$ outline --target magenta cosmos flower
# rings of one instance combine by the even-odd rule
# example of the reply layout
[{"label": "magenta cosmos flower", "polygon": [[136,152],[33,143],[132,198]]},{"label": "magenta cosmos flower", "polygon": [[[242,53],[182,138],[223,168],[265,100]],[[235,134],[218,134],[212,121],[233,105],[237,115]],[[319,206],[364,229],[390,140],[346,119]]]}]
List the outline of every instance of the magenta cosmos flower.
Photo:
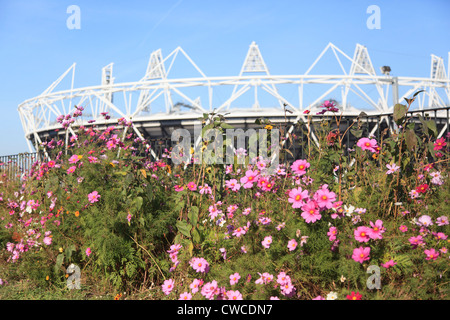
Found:
[{"label": "magenta cosmos flower", "polygon": [[376,220],[375,224],[371,221],[370,220],[370,224],[372,228],[369,228],[369,237],[372,239],[381,239],[383,238],[382,235],[385,231],[385,229],[383,226],[383,222],[380,220]]},{"label": "magenta cosmos flower", "polygon": [[333,227],[330,227],[328,232],[327,234],[329,237],[329,241],[333,241],[336,240],[337,228],[332,226]]},{"label": "magenta cosmos flower", "polygon": [[300,208],[305,204],[303,200],[307,198],[308,196],[308,191],[306,190],[302,190],[301,186],[297,188],[295,188],[289,191],[289,197],[288,202],[291,203],[292,203],[292,208]]},{"label": "magenta cosmos flower", "polygon": [[76,166],[71,166],[71,167],[67,169],[67,174],[71,174],[72,173],[76,170]]},{"label": "magenta cosmos flower", "polygon": [[333,203],[336,199],[336,195],[335,193],[328,190],[328,186],[329,185],[325,184],[314,194],[314,199],[315,199],[320,208],[325,208],[330,209],[333,207]]},{"label": "magenta cosmos flower", "polygon": [[438,258],[439,254],[439,252],[437,252],[433,247],[432,249],[426,250],[424,250],[424,254],[425,253],[427,257],[426,256],[426,260],[436,260]]},{"label": "magenta cosmos flower", "polygon": [[194,182],[190,182],[187,184],[187,188],[192,191],[193,191],[197,190],[197,186]]},{"label": "magenta cosmos flower", "polygon": [[434,144],[434,149],[435,151],[443,149],[447,144],[444,137],[441,137],[439,140],[438,138]]},{"label": "magenta cosmos flower", "polygon": [[74,155],[70,157],[68,161],[69,161],[69,163],[73,164],[78,162],[82,157],[83,156]]},{"label": "magenta cosmos flower", "polygon": [[101,196],[99,195],[97,191],[93,191],[92,193],[88,194],[88,198],[91,204],[92,203],[98,202]]},{"label": "magenta cosmos flower", "polygon": [[397,264],[397,263],[392,260],[390,260],[385,263],[380,265],[383,267],[387,269],[387,268],[392,267]]},{"label": "magenta cosmos flower", "polygon": [[354,232],[355,240],[359,241],[360,242],[367,242],[371,239],[370,238],[371,229],[367,227],[363,226],[359,226]]},{"label": "magenta cosmos flower", "polygon": [[372,153],[376,152],[377,145],[377,141],[374,139],[365,138],[361,138],[357,143],[357,147],[358,145],[364,152],[364,150],[368,150],[372,152]]},{"label": "magenta cosmos flower", "polygon": [[252,188],[253,187],[253,183],[257,182],[259,178],[258,172],[257,170],[253,171],[251,170],[247,170],[245,176],[240,178],[240,181],[243,186],[244,189]]},{"label": "magenta cosmos flower", "polygon": [[321,215],[319,211],[319,209],[316,202],[314,201],[309,201],[303,206],[302,207],[302,212],[301,216],[305,219],[305,222],[308,223],[312,222],[313,223],[321,219]]},{"label": "magenta cosmos flower", "polygon": [[362,263],[370,259],[369,254],[370,256],[370,247],[358,247],[360,248],[355,248],[353,252],[352,259],[357,262]]},{"label": "magenta cosmos flower", "polygon": [[310,163],[309,163],[305,160],[296,160],[291,166],[292,171],[297,175],[300,176],[305,174],[306,173],[306,169],[310,167]]}]

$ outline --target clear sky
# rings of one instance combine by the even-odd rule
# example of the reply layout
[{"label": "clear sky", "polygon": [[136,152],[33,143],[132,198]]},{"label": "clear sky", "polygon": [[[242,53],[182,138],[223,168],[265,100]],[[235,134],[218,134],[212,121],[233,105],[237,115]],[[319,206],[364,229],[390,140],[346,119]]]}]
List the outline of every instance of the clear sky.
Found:
[{"label": "clear sky", "polygon": [[[208,76],[238,75],[251,41],[257,43],[272,74],[303,74],[328,43],[332,43],[351,56],[357,43],[365,45],[368,49],[377,72],[380,65],[390,65],[394,75],[428,77],[430,72],[430,54],[443,57],[446,68],[450,42],[450,0],[444,0],[243,0],[182,0],[148,1],[20,0],[0,0],[0,156],[28,151],[17,109],[20,103],[41,93],[76,61],[75,87],[101,84],[101,67],[113,62],[115,82],[137,81],[144,75],[150,53],[161,47],[164,57],[180,45]],[[71,5],[77,5],[81,10],[80,29],[69,29],[65,23],[70,16],[66,9]],[[371,14],[366,12],[370,4],[380,7],[380,29],[369,29],[366,23]]]}]

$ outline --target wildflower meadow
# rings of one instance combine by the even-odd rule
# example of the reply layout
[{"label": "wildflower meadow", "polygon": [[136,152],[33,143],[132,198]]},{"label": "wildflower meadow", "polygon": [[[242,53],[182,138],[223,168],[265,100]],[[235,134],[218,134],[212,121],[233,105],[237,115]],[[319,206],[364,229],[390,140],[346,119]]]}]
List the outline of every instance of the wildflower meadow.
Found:
[{"label": "wildflower meadow", "polygon": [[[78,125],[83,113],[83,106],[77,106],[72,113],[58,117],[60,136],[42,143],[41,152],[49,156],[43,161],[36,162],[30,172],[20,180],[8,180],[4,174],[0,187],[0,298],[54,297],[169,300],[324,300],[450,299],[449,180],[449,136],[439,138],[435,123],[427,117],[411,118],[408,112],[416,96],[395,106],[393,114],[394,130],[390,135],[385,130],[379,137],[371,136],[362,115],[343,130],[338,108],[330,101],[323,102],[322,121],[313,121],[318,116],[305,112],[305,120],[295,125],[306,138],[302,140],[266,119],[258,119],[258,125],[267,132],[266,141],[270,147],[271,130],[280,130],[280,140],[303,147],[305,157],[290,160],[290,151],[282,147],[279,151],[279,165],[269,170],[271,158],[254,157],[244,148],[235,150],[232,163],[196,162],[194,148],[183,151],[189,160],[179,164],[173,162],[174,153],[167,149],[158,160],[153,157],[149,143],[135,134],[130,121],[122,118],[110,125],[108,113],[88,127]],[[206,128],[215,129],[224,135],[228,125],[224,116],[211,113],[200,119]],[[343,137],[350,133],[356,142],[351,149]],[[214,152],[230,147],[229,141],[224,141]],[[199,152],[205,152],[209,142],[202,140]],[[36,296],[22,296],[27,290]]]}]

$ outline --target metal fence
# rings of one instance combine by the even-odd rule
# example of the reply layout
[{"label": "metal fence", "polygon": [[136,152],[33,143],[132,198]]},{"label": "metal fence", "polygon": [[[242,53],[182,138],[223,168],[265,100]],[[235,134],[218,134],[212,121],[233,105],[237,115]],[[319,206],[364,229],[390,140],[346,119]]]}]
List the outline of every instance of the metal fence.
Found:
[{"label": "metal fence", "polygon": [[[33,153],[22,153],[16,155],[0,156],[0,175],[6,175],[10,179],[16,179],[20,177],[31,169],[33,163],[39,160],[43,160],[43,154]],[[419,116],[420,114],[423,118],[435,120],[438,137],[448,137],[450,133],[450,107],[408,111],[407,115],[410,122],[420,123]],[[384,130],[388,137],[394,125],[393,114],[372,115],[366,115],[359,117],[360,121],[366,125],[362,136],[367,136],[371,134],[379,140]],[[307,134],[308,130],[305,124],[299,124],[293,134],[293,138],[292,142],[287,140],[284,147],[290,151],[292,155],[286,153],[286,161],[290,162],[300,158],[304,159],[306,155],[304,146],[308,138]],[[171,137],[165,137],[163,138],[147,138],[148,143],[159,159],[166,150],[170,150],[173,145]],[[342,119],[340,131],[342,132],[347,131],[343,141],[346,148],[353,148],[358,139],[352,134],[350,130],[345,130],[355,120],[356,116]],[[333,118],[328,116],[312,116],[314,121],[310,125],[310,129],[313,133],[316,125],[317,127],[320,121],[326,119],[332,122]],[[287,123],[288,127],[294,123]],[[420,126],[416,125],[416,129]],[[331,125],[330,129],[334,129]]]},{"label": "metal fence", "polygon": [[10,180],[20,179],[24,173],[28,173],[34,163],[40,159],[41,155],[36,152],[34,153],[22,153],[14,155],[0,156],[0,174],[2,177],[6,177]]}]

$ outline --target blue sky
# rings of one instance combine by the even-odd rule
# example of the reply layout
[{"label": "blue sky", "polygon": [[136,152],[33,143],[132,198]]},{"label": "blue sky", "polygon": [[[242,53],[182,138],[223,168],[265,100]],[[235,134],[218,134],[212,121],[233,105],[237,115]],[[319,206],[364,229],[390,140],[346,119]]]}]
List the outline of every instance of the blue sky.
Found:
[{"label": "blue sky", "polygon": [[[100,84],[101,68],[114,61],[114,76],[117,82],[138,81],[143,75],[151,52],[161,47],[164,57],[180,45],[208,76],[238,75],[251,41],[257,43],[272,74],[303,74],[330,41],[352,57],[356,42],[365,45],[368,49],[377,72],[380,65],[390,65],[394,75],[428,77],[430,70],[430,54],[444,57],[446,67],[450,43],[450,1],[446,0],[323,0],[319,1],[287,0],[235,0],[221,1],[211,0],[123,1],[41,0],[0,0],[0,156],[28,151],[16,106],[27,99],[39,95],[72,64],[76,61],[75,87]],[[70,15],[66,11],[69,5],[78,5],[81,11],[81,30],[67,29],[66,22]],[[368,29],[366,23],[370,15],[366,11],[370,5],[377,5],[381,11],[381,29]]]}]

